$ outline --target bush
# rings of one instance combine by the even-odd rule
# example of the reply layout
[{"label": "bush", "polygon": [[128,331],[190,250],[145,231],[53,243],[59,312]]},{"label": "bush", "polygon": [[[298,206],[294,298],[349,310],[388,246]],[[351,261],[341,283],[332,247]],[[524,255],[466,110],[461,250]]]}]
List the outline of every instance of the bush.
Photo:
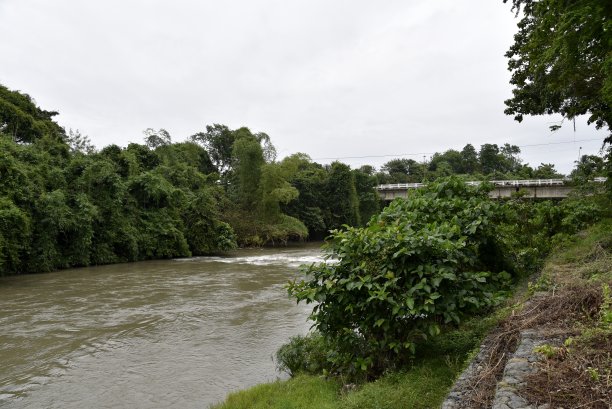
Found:
[{"label": "bush", "polygon": [[439,334],[442,325],[460,322],[463,316],[497,303],[510,276],[500,270],[501,263],[495,255],[499,253],[493,220],[497,205],[488,198],[485,186],[478,188],[467,186],[456,177],[432,184],[425,189],[416,191],[409,200],[396,200],[365,227],[334,231],[326,247],[327,258],[337,258],[338,262],[310,266],[306,271],[308,279],[289,284],[289,293],[299,301],[316,304],[311,315],[315,327],[336,350],[329,357],[337,371],[354,376],[377,376],[387,369],[403,362],[414,351],[417,342]]},{"label": "bush", "polygon": [[600,198],[595,196],[583,197],[578,196],[566,199],[560,202],[546,201],[537,202],[519,199],[506,202],[501,206],[499,217],[500,221],[498,232],[499,240],[503,245],[507,266],[506,268],[524,276],[536,272],[541,268],[546,257],[553,248],[572,239],[573,235],[598,220],[605,212],[604,207],[599,203]]},{"label": "bush", "polygon": [[327,367],[327,350],[324,339],[319,333],[312,333],[305,336],[296,336],[291,338],[289,343],[282,346],[276,353],[277,366],[279,370],[286,372],[292,377],[300,373],[305,373],[315,375],[321,374]]}]

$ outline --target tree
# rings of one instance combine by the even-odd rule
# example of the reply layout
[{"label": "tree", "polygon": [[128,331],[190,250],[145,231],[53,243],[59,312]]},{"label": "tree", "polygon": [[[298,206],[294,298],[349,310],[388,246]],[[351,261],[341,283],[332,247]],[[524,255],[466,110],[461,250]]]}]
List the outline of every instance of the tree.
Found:
[{"label": "tree", "polygon": [[584,182],[595,177],[602,176],[606,176],[606,164],[603,158],[595,155],[582,155],[579,161],[576,162],[576,167],[571,173],[571,177],[576,180]]},{"label": "tree", "polygon": [[65,142],[68,144],[72,153],[76,153],[77,152],[85,154],[91,154],[95,152],[95,148],[91,142],[90,138],[86,135],[82,135],[79,130],[73,131],[71,128],[65,138]]},{"label": "tree", "polygon": [[479,164],[478,161],[478,155],[473,145],[467,143],[461,151],[462,161],[462,167],[464,172],[468,174],[474,174],[478,169]]},{"label": "tree", "polygon": [[[445,177],[453,175],[455,173],[452,166],[446,161],[442,160],[438,160],[434,166],[430,165],[430,170],[433,170],[430,174],[430,178],[436,179]],[[432,167],[435,169],[431,169]]]},{"label": "tree", "polygon": [[483,144],[480,149],[479,154],[479,159],[480,167],[484,174],[490,174],[500,169],[499,152],[499,148],[497,144]]},{"label": "tree", "polygon": [[[429,170],[432,171],[440,170],[436,173],[438,173],[440,177],[447,176],[451,174],[460,174],[464,172],[463,167],[463,161],[462,154],[458,151],[451,149],[441,154],[439,153],[435,153],[432,158],[429,164]],[[445,163],[447,164],[442,166],[443,169],[438,170],[440,164]]]},{"label": "tree", "polygon": [[165,164],[169,166],[180,166],[180,164],[184,164],[194,168],[206,176],[217,171],[211,160],[207,151],[200,145],[190,141],[186,142],[175,143],[159,147],[155,151]]},{"label": "tree", "polygon": [[213,163],[223,180],[230,170],[232,165],[232,152],[233,146],[236,136],[234,132],[230,130],[227,126],[219,124],[206,125],[206,132],[200,132],[191,136],[192,141],[201,143],[208,152]]},{"label": "tree", "polygon": [[64,129],[57,124],[52,118],[59,112],[42,110],[35,103],[29,95],[21,93],[17,91],[12,91],[0,84],[0,133],[4,133],[10,135],[14,141],[22,143],[31,143],[45,136],[51,137],[55,139],[65,139],[65,134]]},{"label": "tree", "polygon": [[233,161],[235,169],[235,180],[234,193],[244,209],[256,209],[260,202],[260,192],[259,188],[262,166],[265,163],[261,146],[255,137],[251,135],[245,135],[236,140],[233,146]]},{"label": "tree", "polygon": [[278,163],[267,163],[262,166],[261,174],[260,187],[261,202],[259,204],[260,210],[263,220],[269,223],[278,223],[282,216],[280,205],[289,203],[299,196],[299,191],[286,180],[291,176],[285,173],[282,165]]},{"label": "tree", "polygon": [[564,176],[557,172],[555,168],[554,164],[549,164],[541,163],[538,167],[533,173],[533,177],[539,179],[549,179],[560,178]]},{"label": "tree", "polygon": [[267,163],[271,163],[275,161],[277,156],[277,152],[275,147],[272,143],[270,137],[266,133],[260,132],[253,135],[259,142],[262,148],[264,159]]},{"label": "tree", "polygon": [[214,197],[208,189],[202,189],[191,194],[185,204],[182,214],[185,226],[185,236],[189,245],[192,254],[197,255],[208,254],[214,251],[225,250],[230,250],[236,246],[235,237],[233,231],[229,225],[218,220],[217,208],[217,204]]},{"label": "tree", "polygon": [[340,229],[344,224],[355,226],[360,224],[359,203],[355,185],[355,176],[348,165],[338,162],[333,162],[329,169],[329,175],[326,186],[327,201],[329,212],[327,226],[330,229]]},{"label": "tree", "polygon": [[390,178],[389,183],[404,183],[408,181],[408,177],[412,163],[407,159],[397,159],[393,159],[384,164],[381,168],[381,171],[385,172]]},{"label": "tree", "polygon": [[161,160],[155,152],[150,150],[147,146],[133,143],[129,143],[124,153],[127,161],[131,162],[132,166],[136,166],[139,168],[133,170],[142,171],[151,170],[158,166],[161,162]]},{"label": "tree", "polygon": [[171,137],[168,131],[162,128],[155,130],[151,128],[148,128],[143,132],[145,136],[145,143],[149,148],[153,149],[157,148],[161,146],[166,146],[171,144]]},{"label": "tree", "polygon": [[19,271],[24,253],[28,248],[30,240],[30,233],[31,222],[29,217],[23,210],[18,208],[11,200],[0,196],[0,277],[5,272]]},{"label": "tree", "polygon": [[519,147],[515,145],[511,145],[506,143],[500,148],[501,162],[502,167],[499,171],[506,172],[514,172],[520,169],[521,165],[521,159],[517,156],[521,152]]},{"label": "tree", "polygon": [[384,164],[381,168],[382,174],[379,174],[379,177],[383,183],[397,183],[416,182],[420,182],[423,180],[425,173],[425,166],[412,159],[393,159]]},{"label": "tree", "polygon": [[378,193],[375,189],[378,184],[378,179],[373,173],[373,168],[366,166],[362,166],[362,167],[353,171],[355,182],[355,187],[359,204],[359,217],[362,224],[367,223],[373,215],[379,213],[381,200]]},{"label": "tree", "polygon": [[[612,132],[612,2],[597,0],[512,0],[513,10],[522,14],[512,45],[506,54],[508,58],[508,68],[512,73],[510,83],[514,86],[513,97],[505,101],[507,106],[505,113],[514,116],[520,123],[525,115],[538,115],[558,113],[570,120],[580,115],[589,114],[588,123],[594,123],[598,129],[606,126]],[[612,142],[612,133],[605,139]],[[550,128],[558,130],[558,124]]]},{"label": "tree", "polygon": [[285,213],[302,221],[308,229],[310,238],[324,238],[328,231],[324,216],[324,211],[326,199],[325,188],[327,177],[327,173],[320,164],[312,162],[308,155],[302,153],[298,153],[287,157],[282,161],[283,166],[289,166],[297,169],[288,180],[299,192],[298,198],[281,207]]}]

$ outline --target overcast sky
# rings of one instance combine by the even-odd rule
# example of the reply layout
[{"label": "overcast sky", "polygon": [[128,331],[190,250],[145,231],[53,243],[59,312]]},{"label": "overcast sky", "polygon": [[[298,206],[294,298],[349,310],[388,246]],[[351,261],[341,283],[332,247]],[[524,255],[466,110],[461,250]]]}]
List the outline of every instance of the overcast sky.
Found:
[{"label": "overcast sky", "polygon": [[281,157],[297,152],[305,152],[323,164],[337,158],[356,167],[366,163],[378,166],[400,154],[421,161],[433,152],[462,148],[465,144],[510,143],[521,146],[523,159],[532,165],[554,163],[559,171],[570,172],[582,146],[582,153],[597,154],[605,135],[578,119],[575,133],[570,123],[554,134],[547,129],[558,117],[527,118],[521,125],[503,114],[505,100],[512,94],[504,54],[511,43],[517,20],[503,0],[387,0],[383,1],[341,0],[164,0],[0,0],[0,84],[30,94],[43,109],[59,111],[58,123],[88,135],[98,148],[113,143],[124,146],[129,142],[142,143],[144,128],[166,128],[177,142],[217,122],[233,128],[248,126],[252,131],[269,133]]}]

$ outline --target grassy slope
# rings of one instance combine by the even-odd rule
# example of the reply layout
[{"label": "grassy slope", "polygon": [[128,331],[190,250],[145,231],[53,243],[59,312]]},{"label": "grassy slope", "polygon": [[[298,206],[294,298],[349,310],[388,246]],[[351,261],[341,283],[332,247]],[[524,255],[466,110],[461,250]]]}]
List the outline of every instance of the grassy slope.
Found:
[{"label": "grassy slope", "polygon": [[278,381],[273,383],[261,384],[244,391],[240,391],[229,395],[225,403],[216,408],[221,409],[237,408],[251,409],[265,409],[269,408],[290,409],[299,409],[314,408],[329,409],[336,408],[336,398],[339,386],[334,382],[311,376],[297,376],[287,381]]},{"label": "grassy slope", "polygon": [[458,367],[448,367],[443,358],[421,364],[405,372],[389,374],[376,381],[349,392],[342,392],[341,385],[335,381],[328,381],[321,377],[301,375],[287,381],[259,385],[247,390],[229,395],[225,403],[215,408],[220,409],[255,409],[262,408],[295,409],[318,408],[328,409],[403,408],[432,408],[440,405],[457,372]]},{"label": "grassy slope", "polygon": [[564,294],[588,294],[578,306],[583,315],[577,319],[567,314],[566,325],[563,329],[565,344],[560,347],[552,347],[543,352],[544,361],[538,366],[538,372],[531,375],[521,393],[536,405],[547,403],[552,407],[570,407],[609,408],[612,401],[612,320],[612,295],[610,289],[612,285],[612,219],[608,218],[578,235],[573,241],[553,254],[544,269],[540,281],[535,285],[537,290],[546,292],[547,296],[555,293],[563,300]]}]

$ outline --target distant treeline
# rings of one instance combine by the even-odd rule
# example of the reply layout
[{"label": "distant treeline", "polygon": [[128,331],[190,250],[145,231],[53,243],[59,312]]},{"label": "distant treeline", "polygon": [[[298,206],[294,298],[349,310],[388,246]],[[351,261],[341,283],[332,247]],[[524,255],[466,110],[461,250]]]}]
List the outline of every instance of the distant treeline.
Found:
[{"label": "distant treeline", "polygon": [[[209,254],[230,249],[238,245],[259,245],[326,236],[331,229],[365,224],[382,207],[374,187],[381,183],[418,182],[456,173],[477,176],[558,177],[553,165],[543,165],[534,170],[520,163],[517,146],[483,145],[478,153],[470,144],[461,151],[447,151],[421,163],[408,159],[392,159],[378,171],[368,165],[355,170],[338,161],[326,166],[313,162],[306,154],[297,153],[279,161],[268,135],[243,128],[233,130],[223,125],[208,126],[185,142],[174,143],[166,130],[146,129],[144,144],[131,143],[125,149],[114,144],[97,151],[86,137],[77,132],[67,132],[52,119],[58,113],[40,109],[29,96],[0,86],[0,274],[38,272],[77,266]],[[598,173],[601,158],[584,156],[583,172]]]}]

